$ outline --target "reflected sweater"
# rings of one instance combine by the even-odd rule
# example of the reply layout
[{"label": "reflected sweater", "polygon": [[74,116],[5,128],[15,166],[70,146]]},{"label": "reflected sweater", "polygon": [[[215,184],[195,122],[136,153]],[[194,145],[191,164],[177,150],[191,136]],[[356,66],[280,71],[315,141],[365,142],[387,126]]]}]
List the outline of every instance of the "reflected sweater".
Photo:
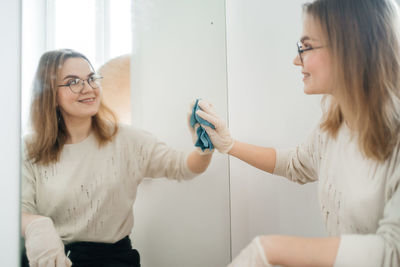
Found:
[{"label": "reflected sweater", "polygon": [[25,150],[23,154],[22,169],[22,212],[50,217],[53,221],[56,229],[64,243],[70,243],[76,241],[83,241],[115,243],[131,233],[133,225],[133,206],[136,196],[137,188],[144,177],[165,177],[179,180],[197,176],[189,170],[186,162],[187,154],[174,150],[158,140],[151,134],[136,128],[120,125],[119,131],[112,141],[100,148],[93,133],[80,143],[64,145],[58,162],[47,165],[32,164],[27,158]]},{"label": "reflected sweater", "polygon": [[302,184],[318,180],[318,190],[320,206],[328,233],[332,236],[340,236],[341,240],[335,262],[335,267],[348,266],[371,266],[400,267],[400,144],[396,147],[391,157],[382,163],[367,158],[361,153],[357,143],[357,138],[353,137],[348,127],[344,125],[340,128],[337,138],[332,138],[318,128],[311,135],[306,142],[291,150],[278,150],[274,174],[286,177],[291,180]]}]

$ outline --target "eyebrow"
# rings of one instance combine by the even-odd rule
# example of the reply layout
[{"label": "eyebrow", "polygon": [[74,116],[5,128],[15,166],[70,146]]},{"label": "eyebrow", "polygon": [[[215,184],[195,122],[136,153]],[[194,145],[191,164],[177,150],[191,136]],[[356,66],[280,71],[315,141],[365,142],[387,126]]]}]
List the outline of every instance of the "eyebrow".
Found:
[{"label": "eyebrow", "polygon": [[319,41],[317,39],[309,37],[310,36],[303,36],[300,40],[300,42],[309,41]]},{"label": "eyebrow", "polygon": [[[70,74],[70,75],[65,76],[63,79],[64,80],[71,78],[79,78],[80,80],[80,77],[79,76]],[[88,78],[96,73],[92,72],[88,74],[87,77]]]}]

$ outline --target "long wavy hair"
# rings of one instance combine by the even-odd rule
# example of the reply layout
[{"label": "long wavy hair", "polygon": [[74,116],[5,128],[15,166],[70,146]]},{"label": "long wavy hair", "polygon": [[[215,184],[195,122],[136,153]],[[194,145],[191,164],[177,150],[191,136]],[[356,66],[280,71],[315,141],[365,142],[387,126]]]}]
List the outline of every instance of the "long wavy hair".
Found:
[{"label": "long wavy hair", "polygon": [[400,30],[398,6],[393,0],[319,0],[304,5],[305,16],[310,16],[320,24],[324,37],[328,44],[327,48],[332,58],[334,81],[332,96],[328,95],[323,98],[323,107],[324,112],[321,124],[321,129],[327,131],[331,136],[336,137],[340,127],[345,121],[349,125],[353,133],[357,137],[360,150],[369,158],[380,161],[387,159],[400,141]]},{"label": "long wavy hair", "polygon": [[[35,163],[46,165],[58,161],[63,147],[66,142],[69,135],[63,118],[57,104],[56,99],[58,87],[57,75],[59,70],[67,59],[72,58],[82,58],[88,62],[92,69],[94,69],[87,57],[80,53],[69,49],[62,49],[60,50],[48,51],[41,56],[38,66],[33,85],[33,91],[30,117],[31,115],[31,125],[33,132],[32,139],[27,143],[28,157]],[[92,118],[92,129],[100,146],[112,140],[113,136],[117,133],[118,129],[117,117],[110,108],[106,107],[101,99],[99,110]]]}]

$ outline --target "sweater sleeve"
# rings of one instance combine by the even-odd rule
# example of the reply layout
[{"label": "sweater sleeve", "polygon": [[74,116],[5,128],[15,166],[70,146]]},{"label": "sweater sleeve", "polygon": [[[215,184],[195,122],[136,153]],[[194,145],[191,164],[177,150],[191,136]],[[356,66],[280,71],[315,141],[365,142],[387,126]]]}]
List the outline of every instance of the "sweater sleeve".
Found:
[{"label": "sweater sleeve", "polygon": [[21,211],[26,213],[33,214],[37,214],[36,203],[36,182],[34,173],[32,165],[27,156],[27,152],[24,146],[24,149],[21,154],[22,154],[21,167],[22,167],[21,174]]},{"label": "sweater sleeve", "polygon": [[318,179],[318,167],[321,156],[322,136],[319,127],[313,131],[305,142],[292,149],[281,149],[276,151],[276,165],[273,174],[285,177],[292,181],[302,184],[315,181]]},{"label": "sweater sleeve", "polygon": [[389,164],[388,177],[378,177],[383,179],[387,178],[386,193],[386,203],[383,212],[383,216],[379,223],[378,229],[375,234],[363,235],[342,235],[334,267],[355,266],[372,267],[376,266],[389,267],[400,267],[400,152],[398,152],[396,160]]},{"label": "sweater sleeve", "polygon": [[134,149],[139,153],[138,157],[143,158],[141,168],[143,177],[152,178],[166,177],[166,178],[178,180],[189,179],[193,178],[199,174],[191,172],[187,164],[187,159],[190,154],[175,149],[167,145],[163,142],[159,140],[152,134],[146,131],[134,127],[130,127],[128,131],[130,135],[135,137],[135,144],[140,143],[140,149]]},{"label": "sweater sleeve", "polygon": [[165,178],[180,180],[193,178],[199,174],[191,172],[187,164],[187,158],[190,154],[180,151],[176,150],[168,146],[164,143],[157,140],[154,145],[150,155],[149,161],[145,173],[145,177],[157,178],[158,177],[167,177]]}]

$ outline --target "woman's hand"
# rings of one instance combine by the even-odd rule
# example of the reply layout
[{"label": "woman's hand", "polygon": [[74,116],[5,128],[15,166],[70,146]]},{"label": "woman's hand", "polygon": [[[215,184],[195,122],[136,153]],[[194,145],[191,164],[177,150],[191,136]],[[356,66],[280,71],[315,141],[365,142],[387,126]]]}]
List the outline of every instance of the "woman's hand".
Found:
[{"label": "woman's hand", "polygon": [[261,237],[259,236],[255,238],[254,238],[250,244],[242,250],[238,256],[227,266],[230,267],[272,267],[272,266],[268,261],[267,257],[264,251],[265,251],[261,243]]},{"label": "woman's hand", "polygon": [[32,221],[26,226],[25,233],[25,244],[27,256],[31,267],[70,267],[72,263],[65,254],[64,249],[64,245],[54,227],[52,220],[47,217],[42,217]]},{"label": "woman's hand", "polygon": [[[190,120],[192,113],[194,102],[193,103],[191,106],[191,110],[187,115],[187,124],[192,137],[192,141],[194,145],[195,145],[199,137],[198,138],[197,131],[198,127],[200,127],[199,123],[197,123],[194,125],[194,129],[191,125]],[[203,150],[199,147],[196,146],[196,151],[201,155],[206,155],[211,154],[214,152],[214,148],[213,150],[207,149]]]},{"label": "woman's hand", "polygon": [[217,150],[221,153],[225,154],[229,152],[232,148],[234,144],[234,141],[230,134],[229,130],[226,124],[217,114],[214,109],[213,105],[201,99],[198,104],[201,109],[196,112],[202,119],[206,120],[215,126],[215,130],[207,126],[203,126],[210,138],[213,144]]}]

